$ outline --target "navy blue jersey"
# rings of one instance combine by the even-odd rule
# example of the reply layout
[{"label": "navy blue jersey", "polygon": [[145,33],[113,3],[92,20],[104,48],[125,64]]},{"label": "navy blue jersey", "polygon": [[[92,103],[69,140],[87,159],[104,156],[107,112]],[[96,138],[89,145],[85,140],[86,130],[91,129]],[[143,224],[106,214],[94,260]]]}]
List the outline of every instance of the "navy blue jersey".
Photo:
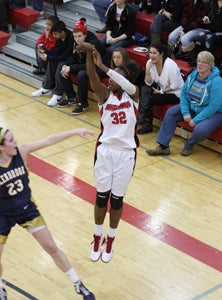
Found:
[{"label": "navy blue jersey", "polygon": [[27,204],[31,199],[31,190],[29,186],[29,182],[28,171],[22,158],[17,147],[17,155],[13,156],[11,161],[9,165],[5,167],[0,166],[0,215],[6,210],[15,209],[23,206]]}]

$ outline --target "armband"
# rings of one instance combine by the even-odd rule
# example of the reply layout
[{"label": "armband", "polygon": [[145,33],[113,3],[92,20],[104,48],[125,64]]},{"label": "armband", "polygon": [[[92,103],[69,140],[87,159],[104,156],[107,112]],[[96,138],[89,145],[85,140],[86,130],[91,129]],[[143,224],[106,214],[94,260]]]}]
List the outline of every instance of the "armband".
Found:
[{"label": "armband", "polygon": [[111,69],[110,68],[106,74],[114,81],[125,91],[130,95],[132,95],[136,93],[136,86],[133,84],[122,75]]}]

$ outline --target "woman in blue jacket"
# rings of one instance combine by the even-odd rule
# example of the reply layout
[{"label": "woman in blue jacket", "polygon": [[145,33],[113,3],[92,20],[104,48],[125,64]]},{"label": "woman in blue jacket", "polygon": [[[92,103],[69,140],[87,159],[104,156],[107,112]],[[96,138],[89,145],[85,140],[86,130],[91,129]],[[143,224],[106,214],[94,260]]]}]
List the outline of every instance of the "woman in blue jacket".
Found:
[{"label": "woman in blue jacket", "polygon": [[189,156],[192,152],[194,146],[205,139],[214,131],[219,127],[222,126],[222,79],[218,68],[214,66],[214,57],[209,51],[201,51],[197,57],[197,67],[188,77],[182,89],[180,97],[180,104],[169,108],[163,120],[157,139],[158,146],[154,149],[148,149],[147,152],[150,155],[169,155],[170,153],[169,143],[175,131],[178,122],[185,121],[193,128],[192,136],[185,142],[184,148],[180,154],[184,156]]}]

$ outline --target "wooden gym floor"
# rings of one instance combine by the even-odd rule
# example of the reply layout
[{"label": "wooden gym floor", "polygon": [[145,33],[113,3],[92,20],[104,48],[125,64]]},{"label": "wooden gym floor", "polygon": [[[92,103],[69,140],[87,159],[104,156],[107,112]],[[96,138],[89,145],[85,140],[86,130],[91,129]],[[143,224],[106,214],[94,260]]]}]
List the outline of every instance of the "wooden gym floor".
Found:
[{"label": "wooden gym floor", "polygon": [[[100,261],[94,263],[89,260],[89,255],[94,227],[93,216],[93,206],[95,195],[93,172],[93,159],[96,137],[99,133],[99,115],[96,102],[91,100],[89,112],[77,117],[71,116],[72,107],[62,109],[50,108],[45,105],[49,97],[35,98],[30,97],[33,88],[6,76],[0,74],[0,112],[1,124],[12,130],[19,144],[27,141],[34,140],[59,131],[80,127],[90,127],[97,135],[86,140],[76,137],[29,155],[31,186],[35,199],[55,239],[68,256],[85,284],[95,293],[97,300],[213,300],[222,299],[222,187],[222,161],[221,154],[197,145],[192,156],[183,158],[180,154],[184,140],[179,137],[174,137],[171,144],[172,154],[168,157],[149,157],[145,151],[146,147],[154,147],[158,128],[151,134],[140,136],[141,146],[138,150],[138,158],[135,172],[125,198],[124,213],[118,229],[115,246],[114,257],[110,263],[105,264]],[[49,300],[82,299],[74,291],[69,279],[55,267],[51,259],[26,231],[16,226],[10,236],[3,255],[4,278],[7,282],[8,296],[10,300],[31,299]],[[108,216],[104,225],[108,226]]]}]

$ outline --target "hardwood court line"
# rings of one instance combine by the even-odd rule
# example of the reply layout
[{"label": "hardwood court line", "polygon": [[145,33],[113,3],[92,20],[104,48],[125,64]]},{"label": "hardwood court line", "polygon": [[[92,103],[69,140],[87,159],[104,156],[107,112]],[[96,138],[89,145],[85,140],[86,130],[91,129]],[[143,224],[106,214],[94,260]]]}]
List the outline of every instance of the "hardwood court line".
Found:
[{"label": "hardwood court line", "polygon": [[[198,260],[203,263],[221,272],[222,270],[222,251],[212,247],[209,245],[169,225],[161,220],[146,213],[124,202],[124,211],[121,219],[126,222],[150,235],[155,238]],[[84,200],[94,205],[94,201],[96,193],[95,187],[94,187],[83,181],[34,156],[29,154],[29,167],[32,172],[50,182],[58,186]]]},{"label": "hardwood court line", "polygon": [[222,288],[222,283],[219,284],[207,290],[196,296],[191,299],[192,300],[200,300],[206,297],[207,296],[211,295],[213,293]]},{"label": "hardwood court line", "polygon": [[5,280],[3,280],[6,285],[7,286],[11,288],[19,293],[25,297],[31,300],[38,300],[38,299],[26,292],[20,288]]}]

